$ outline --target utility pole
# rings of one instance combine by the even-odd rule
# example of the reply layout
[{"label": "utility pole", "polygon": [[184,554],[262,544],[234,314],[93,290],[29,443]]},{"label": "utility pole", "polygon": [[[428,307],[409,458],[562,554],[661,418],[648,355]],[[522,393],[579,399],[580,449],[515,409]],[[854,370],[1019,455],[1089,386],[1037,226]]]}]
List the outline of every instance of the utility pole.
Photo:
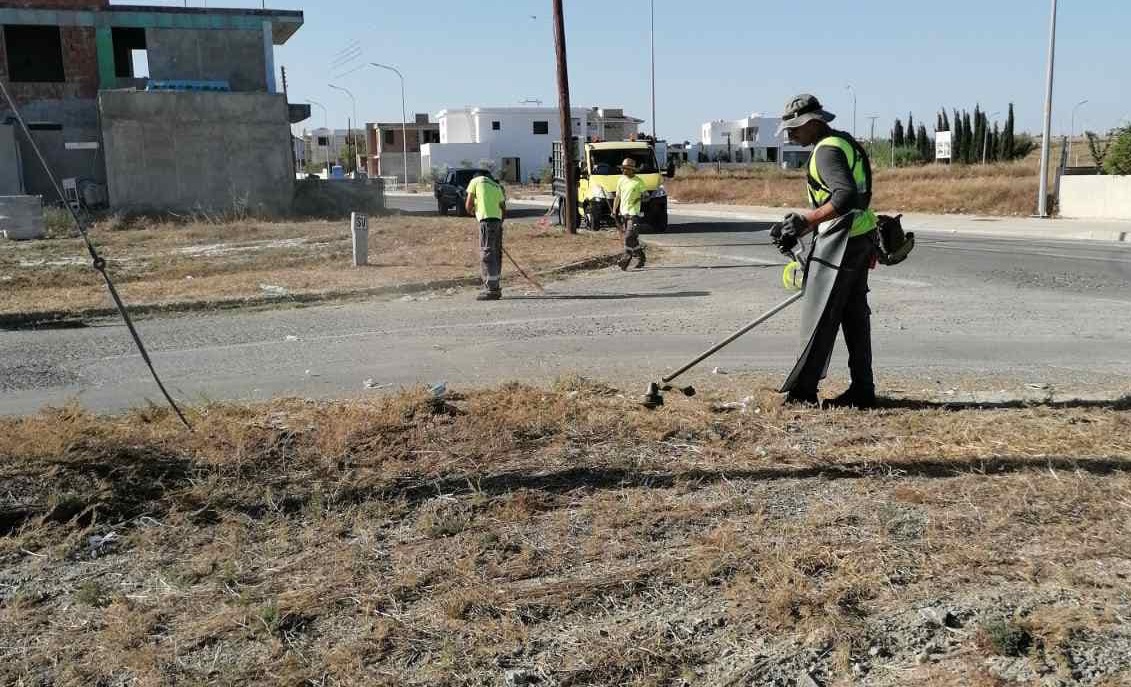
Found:
[{"label": "utility pole", "polygon": [[1039,186],[1038,211],[1038,216],[1042,218],[1049,218],[1048,203],[1048,177],[1051,149],[1051,127],[1054,73],[1057,8],[1057,0],[1051,0],[1051,12],[1049,41],[1045,103]]},{"label": "utility pole", "polygon": [[846,86],[846,90],[850,90],[852,94],[853,100],[853,128],[852,133],[854,138],[856,137],[857,107],[857,101],[856,92],[853,86],[850,84]]},{"label": "utility pole", "polygon": [[656,139],[656,108],[655,85],[655,55],[654,32],[654,0],[650,1],[650,37],[651,59],[651,103],[652,125],[652,133],[653,143]]},{"label": "utility pole", "polygon": [[566,225],[566,231],[571,234],[577,234],[577,193],[576,166],[572,127],[572,115],[570,101],[566,44],[564,26],[563,0],[553,0],[554,25],[559,107],[561,123],[563,170],[565,180],[563,218]]}]

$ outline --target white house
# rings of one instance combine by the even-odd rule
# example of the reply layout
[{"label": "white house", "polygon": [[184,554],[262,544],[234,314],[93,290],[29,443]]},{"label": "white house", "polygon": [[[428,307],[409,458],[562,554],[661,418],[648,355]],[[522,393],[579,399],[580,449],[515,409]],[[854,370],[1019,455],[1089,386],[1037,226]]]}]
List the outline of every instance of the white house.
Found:
[{"label": "white house", "polygon": [[709,161],[728,159],[733,162],[766,162],[780,164],[784,167],[800,167],[808,160],[810,148],[789,143],[785,135],[777,136],[776,131],[781,119],[774,117],[767,117],[757,112],[739,120],[716,120],[702,124],[699,144],[694,152],[692,160],[705,158]]},{"label": "white house", "polygon": [[[422,146],[421,167],[424,172],[441,170],[446,167],[480,166],[494,169],[504,181],[518,181],[538,177],[551,165],[552,143],[562,138],[558,108],[528,107],[466,107],[441,110],[437,115],[440,142]],[[642,120],[625,115],[622,109],[602,108],[572,108],[572,126],[575,136],[605,140],[624,140],[636,135]]]}]

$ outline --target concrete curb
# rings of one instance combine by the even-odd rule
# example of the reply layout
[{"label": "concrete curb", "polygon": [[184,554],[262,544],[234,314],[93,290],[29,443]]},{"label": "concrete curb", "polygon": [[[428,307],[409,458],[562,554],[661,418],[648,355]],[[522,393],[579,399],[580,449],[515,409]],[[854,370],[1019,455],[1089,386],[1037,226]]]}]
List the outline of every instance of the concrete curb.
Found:
[{"label": "concrete curb", "polygon": [[[390,285],[372,288],[286,295],[199,301],[185,301],[127,306],[130,316],[162,314],[172,314],[217,311],[284,305],[312,305],[335,301],[346,301],[378,296],[403,295],[452,288],[477,286],[481,284],[480,278],[470,276],[425,282]],[[14,331],[82,326],[86,321],[117,317],[117,308],[89,308],[75,311],[57,310],[7,314],[0,314],[0,330]],[[610,267],[623,255],[618,253],[582,260],[535,273],[535,276],[548,277]]]}]

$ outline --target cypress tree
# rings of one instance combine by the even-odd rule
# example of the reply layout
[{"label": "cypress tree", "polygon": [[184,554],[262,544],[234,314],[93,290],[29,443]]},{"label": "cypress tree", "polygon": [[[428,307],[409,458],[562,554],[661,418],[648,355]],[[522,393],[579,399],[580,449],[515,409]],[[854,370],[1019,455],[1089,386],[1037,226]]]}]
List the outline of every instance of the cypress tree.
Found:
[{"label": "cypress tree", "polygon": [[917,148],[921,162],[930,162],[932,157],[932,153],[927,131],[925,125],[921,123],[918,128],[917,135]]},{"label": "cypress tree", "polygon": [[953,114],[953,124],[951,128],[952,134],[952,155],[951,159],[952,163],[960,163],[964,162],[964,157],[962,153],[962,134],[963,132],[961,114],[956,109]]},{"label": "cypress tree", "polygon": [[994,122],[993,128],[990,141],[989,154],[992,160],[996,162],[1000,159],[1000,154],[1001,136],[998,123]]},{"label": "cypress tree", "polygon": [[904,132],[903,125],[900,119],[897,118],[894,125],[893,141],[892,143],[894,147],[898,148],[904,146]]},{"label": "cypress tree", "polygon": [[1006,123],[1002,134],[1001,151],[1000,157],[1004,161],[1009,161],[1014,159],[1015,152],[1014,129],[1014,112],[1013,103],[1010,103]]},{"label": "cypress tree", "polygon": [[970,113],[964,110],[962,119],[963,135],[963,159],[968,164],[973,163],[974,159],[975,143],[974,139]]},{"label": "cypress tree", "polygon": [[941,127],[940,131],[946,131],[950,132],[951,128],[947,113],[944,107],[941,113],[942,129]]},{"label": "cypress tree", "polygon": [[982,115],[980,105],[976,104],[972,119],[973,128],[972,132],[973,154],[972,162],[980,162],[981,158],[982,149],[984,145],[984,133]]},{"label": "cypress tree", "polygon": [[915,145],[916,131],[912,114],[909,112],[908,122],[906,130],[906,145],[909,147]]}]

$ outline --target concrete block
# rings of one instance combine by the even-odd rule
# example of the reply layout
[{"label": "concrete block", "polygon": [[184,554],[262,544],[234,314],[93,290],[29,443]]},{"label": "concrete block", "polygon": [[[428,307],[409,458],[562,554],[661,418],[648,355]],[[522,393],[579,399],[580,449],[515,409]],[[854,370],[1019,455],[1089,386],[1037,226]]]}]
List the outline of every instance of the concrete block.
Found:
[{"label": "concrete block", "polygon": [[1131,176],[1105,175],[1088,176],[1078,175],[1068,175],[1061,178],[1059,205],[1060,216],[1066,218],[1117,220],[1131,220]]},{"label": "concrete block", "polygon": [[42,201],[40,196],[24,196],[0,196],[0,233],[6,238],[12,240],[26,240],[39,239],[45,237],[45,230]]}]

